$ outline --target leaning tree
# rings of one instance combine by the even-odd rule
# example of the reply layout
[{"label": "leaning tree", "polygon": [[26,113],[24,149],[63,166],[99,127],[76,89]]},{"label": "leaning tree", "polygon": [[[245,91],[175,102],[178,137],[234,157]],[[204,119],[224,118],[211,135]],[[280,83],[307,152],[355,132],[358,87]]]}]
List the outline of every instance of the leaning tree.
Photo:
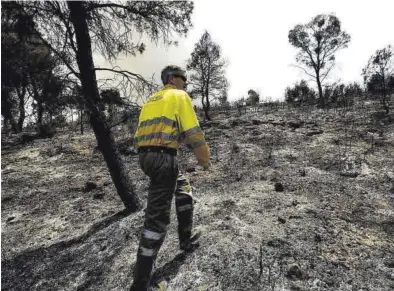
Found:
[{"label": "leaning tree", "polygon": [[17,8],[22,10],[25,15],[32,15],[35,25],[35,32],[39,37],[39,42],[46,46],[54,56],[58,57],[62,61],[64,68],[64,75],[74,82],[82,86],[84,106],[89,116],[89,120],[95,134],[98,146],[104,157],[116,189],[126,208],[132,211],[141,208],[141,203],[134,190],[111,131],[109,127],[104,113],[100,108],[100,97],[96,73],[100,71],[106,71],[118,74],[129,81],[130,89],[148,94],[152,89],[152,84],[140,75],[117,68],[96,68],[93,59],[93,53],[98,52],[108,60],[114,60],[121,54],[133,56],[144,51],[145,46],[141,41],[141,36],[154,42],[162,41],[166,44],[171,44],[172,33],[186,35],[191,25],[191,15],[194,7],[192,2],[182,1],[126,1],[85,1],[70,1],[66,2],[56,1],[30,2],[19,1],[11,3]]}]

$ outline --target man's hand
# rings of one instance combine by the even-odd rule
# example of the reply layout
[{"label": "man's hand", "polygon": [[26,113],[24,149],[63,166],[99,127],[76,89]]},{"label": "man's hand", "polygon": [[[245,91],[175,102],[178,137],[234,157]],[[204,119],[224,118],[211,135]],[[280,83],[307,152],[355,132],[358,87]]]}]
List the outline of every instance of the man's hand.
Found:
[{"label": "man's hand", "polygon": [[199,163],[199,166],[200,164],[203,168],[203,170],[207,170],[212,166],[210,162],[203,164]]}]

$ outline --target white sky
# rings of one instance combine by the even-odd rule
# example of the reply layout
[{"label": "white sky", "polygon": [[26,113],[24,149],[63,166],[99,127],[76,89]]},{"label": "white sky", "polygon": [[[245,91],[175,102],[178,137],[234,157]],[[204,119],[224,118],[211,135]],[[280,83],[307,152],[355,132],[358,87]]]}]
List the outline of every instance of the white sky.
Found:
[{"label": "white sky", "polygon": [[[246,96],[249,89],[255,89],[265,98],[269,96],[274,100],[283,98],[285,88],[303,78],[307,79],[303,72],[291,66],[295,61],[296,50],[288,43],[288,33],[295,25],[309,22],[312,18],[318,14],[334,13],[342,21],[342,29],[348,32],[352,37],[349,47],[337,53],[337,67],[331,74],[331,80],[341,80],[345,82],[357,81],[361,82],[361,70],[366,64],[370,56],[377,50],[389,44],[394,45],[394,0],[359,1],[349,0],[338,0],[320,1],[298,0],[254,1],[250,0],[232,1],[196,0],[192,19],[194,27],[190,30],[187,39],[180,39],[178,47],[169,47],[149,45],[143,55],[120,60],[116,63],[123,68],[149,77],[155,74],[159,83],[161,69],[169,64],[179,65],[184,67],[189,56],[204,30],[208,30],[214,41],[221,46],[223,55],[229,62],[227,76],[230,83],[229,94],[230,101]],[[96,64],[100,66],[104,61],[99,57],[95,56]]]}]

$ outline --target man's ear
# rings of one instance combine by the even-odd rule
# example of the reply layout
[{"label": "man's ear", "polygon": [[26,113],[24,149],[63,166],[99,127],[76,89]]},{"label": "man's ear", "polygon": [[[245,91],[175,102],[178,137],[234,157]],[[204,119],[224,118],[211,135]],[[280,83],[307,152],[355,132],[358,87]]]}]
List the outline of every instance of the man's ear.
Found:
[{"label": "man's ear", "polygon": [[170,84],[174,84],[173,83],[174,76],[173,75],[169,75],[168,78],[168,82],[166,83]]}]

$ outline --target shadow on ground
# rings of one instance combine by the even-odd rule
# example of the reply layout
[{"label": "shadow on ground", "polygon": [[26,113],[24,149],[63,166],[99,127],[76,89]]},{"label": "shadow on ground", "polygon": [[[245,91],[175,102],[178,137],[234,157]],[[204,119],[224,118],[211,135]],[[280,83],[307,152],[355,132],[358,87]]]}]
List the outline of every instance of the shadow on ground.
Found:
[{"label": "shadow on ground", "polygon": [[99,286],[107,271],[111,266],[114,259],[124,246],[127,237],[117,235],[101,238],[98,233],[103,230],[107,232],[110,226],[131,214],[129,211],[123,210],[96,223],[86,232],[80,236],[69,240],[60,242],[49,246],[26,251],[11,259],[2,261],[2,290],[65,290],[69,289],[76,290],[85,290],[93,285]]},{"label": "shadow on ground", "polygon": [[164,281],[168,282],[174,279],[177,275],[181,267],[186,261],[186,259],[197,249],[194,249],[188,252],[183,252],[177,255],[170,261],[154,271],[151,281],[151,285],[156,286],[161,282]]}]

